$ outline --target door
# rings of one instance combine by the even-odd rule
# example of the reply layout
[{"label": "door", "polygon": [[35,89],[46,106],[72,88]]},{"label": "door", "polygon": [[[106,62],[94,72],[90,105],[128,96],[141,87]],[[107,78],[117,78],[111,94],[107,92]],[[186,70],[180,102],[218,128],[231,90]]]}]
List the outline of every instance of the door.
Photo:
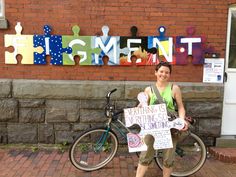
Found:
[{"label": "door", "polygon": [[225,65],[226,79],[224,86],[224,95],[223,112],[222,121],[221,134],[224,135],[236,135],[236,6],[234,6],[229,8],[228,21],[227,39],[226,54],[226,61]]}]

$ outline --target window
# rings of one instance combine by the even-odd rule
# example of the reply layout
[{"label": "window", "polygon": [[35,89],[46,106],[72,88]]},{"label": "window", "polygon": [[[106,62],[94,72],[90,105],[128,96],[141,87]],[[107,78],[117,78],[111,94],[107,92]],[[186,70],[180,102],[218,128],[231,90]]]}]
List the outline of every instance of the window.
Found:
[{"label": "window", "polygon": [[232,8],[230,10],[229,18],[230,28],[229,51],[229,57],[228,68],[236,68],[236,7]]},{"label": "window", "polygon": [[0,18],[5,18],[5,4],[4,0],[0,0]]},{"label": "window", "polygon": [[0,0],[0,29],[7,29],[8,27],[8,22],[5,17],[5,0]]}]

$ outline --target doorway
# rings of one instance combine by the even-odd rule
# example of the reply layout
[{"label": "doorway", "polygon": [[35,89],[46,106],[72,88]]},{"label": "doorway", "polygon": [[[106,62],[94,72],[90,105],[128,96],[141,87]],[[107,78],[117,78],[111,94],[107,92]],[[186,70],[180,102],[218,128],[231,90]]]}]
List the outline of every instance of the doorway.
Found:
[{"label": "doorway", "polygon": [[229,8],[228,20],[227,39],[226,53],[225,72],[225,77],[224,92],[223,113],[222,120],[221,135],[236,135],[236,125],[235,127],[236,121],[236,70],[236,6],[234,6]]}]

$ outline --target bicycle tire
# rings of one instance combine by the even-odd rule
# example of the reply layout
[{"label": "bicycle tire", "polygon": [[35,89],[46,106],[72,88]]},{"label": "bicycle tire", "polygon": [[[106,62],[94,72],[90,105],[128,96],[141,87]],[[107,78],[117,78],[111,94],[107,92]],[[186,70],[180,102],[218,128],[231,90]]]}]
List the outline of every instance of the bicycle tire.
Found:
[{"label": "bicycle tire", "polygon": [[[176,162],[173,168],[172,175],[171,173],[172,176],[181,177],[189,176],[195,173],[199,170],[201,169],[205,162],[207,155],[207,151],[204,142],[195,134],[190,132],[190,134],[185,138],[177,144],[177,148],[175,158],[175,162]],[[161,150],[158,150],[155,159],[156,164],[158,165],[160,169],[163,169]],[[181,152],[177,152],[178,150]]]},{"label": "bicycle tire", "polygon": [[69,157],[72,164],[78,169],[85,171],[92,171],[97,170],[103,167],[109,163],[112,160],[116,153],[118,148],[118,139],[115,133],[111,130],[107,131],[107,129],[105,128],[91,128],[79,135],[72,144],[69,151]]}]

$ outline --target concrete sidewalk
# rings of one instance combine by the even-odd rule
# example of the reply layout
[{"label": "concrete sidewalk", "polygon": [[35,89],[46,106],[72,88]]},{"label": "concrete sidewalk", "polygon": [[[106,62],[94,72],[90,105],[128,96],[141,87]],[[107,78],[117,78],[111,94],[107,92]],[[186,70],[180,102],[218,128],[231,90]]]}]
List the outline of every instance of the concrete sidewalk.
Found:
[{"label": "concrete sidewalk", "polygon": [[[84,172],[76,169],[70,162],[68,156],[68,151],[62,152],[58,150],[53,149],[47,150],[43,149],[37,150],[34,153],[32,149],[22,149],[6,148],[2,148],[0,151],[0,177],[134,177],[138,160],[137,156],[134,154],[128,154],[116,156],[107,166],[100,170],[92,172]],[[236,177],[236,165],[231,163],[224,163],[220,161],[216,160],[212,157],[207,159],[205,164],[201,170],[191,177]],[[158,168],[155,163],[153,163],[146,177],[162,177],[161,172]]]}]

